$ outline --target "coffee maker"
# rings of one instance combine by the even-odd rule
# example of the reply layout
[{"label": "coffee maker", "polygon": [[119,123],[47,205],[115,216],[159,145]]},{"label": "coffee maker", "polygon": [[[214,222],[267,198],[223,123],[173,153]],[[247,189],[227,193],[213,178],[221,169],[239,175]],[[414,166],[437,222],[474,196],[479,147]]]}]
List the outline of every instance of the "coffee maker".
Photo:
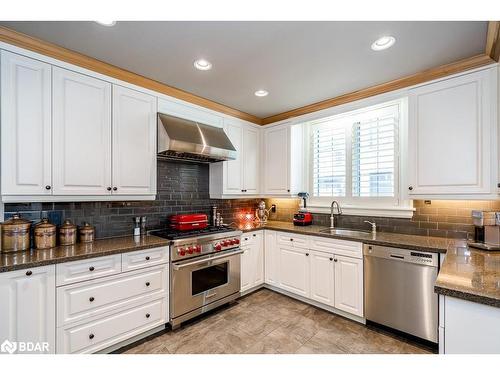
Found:
[{"label": "coffee maker", "polygon": [[474,227],[474,240],[469,242],[469,246],[485,250],[495,251],[500,250],[500,212],[492,211],[485,211],[473,210],[471,214]]}]

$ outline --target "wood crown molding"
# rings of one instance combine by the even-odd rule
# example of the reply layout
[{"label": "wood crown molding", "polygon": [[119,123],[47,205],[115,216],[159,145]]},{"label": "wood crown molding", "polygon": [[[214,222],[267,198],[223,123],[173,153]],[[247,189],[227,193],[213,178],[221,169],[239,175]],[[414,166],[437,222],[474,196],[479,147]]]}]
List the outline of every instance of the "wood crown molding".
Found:
[{"label": "wood crown molding", "polygon": [[16,31],[0,26],[0,41],[10,44],[35,52],[72,64],[142,87],[197,105],[260,125],[262,120],[259,117],[243,112],[213,101],[167,85],[104,62],[82,54]]},{"label": "wood crown molding", "polygon": [[494,63],[499,60],[500,50],[500,21],[489,21],[485,54],[479,55],[433,68],[411,75],[332,98],[271,116],[262,119],[258,117],[190,93],[131,72],[71,50],[56,45],[4,27],[0,26],[0,41],[10,44],[85,68],[99,73],[197,105],[260,125],[265,125],[362,99],[423,83]]},{"label": "wood crown molding", "polygon": [[486,55],[478,55],[476,56],[433,68],[411,75],[384,83],[342,95],[329,99],[262,119],[262,125],[265,125],[325,109],[381,94],[412,86],[468,70],[494,63],[490,56]]},{"label": "wood crown molding", "polygon": [[494,60],[498,62],[500,58],[500,21],[489,21],[488,26],[487,38],[486,45],[485,53],[489,56]]}]

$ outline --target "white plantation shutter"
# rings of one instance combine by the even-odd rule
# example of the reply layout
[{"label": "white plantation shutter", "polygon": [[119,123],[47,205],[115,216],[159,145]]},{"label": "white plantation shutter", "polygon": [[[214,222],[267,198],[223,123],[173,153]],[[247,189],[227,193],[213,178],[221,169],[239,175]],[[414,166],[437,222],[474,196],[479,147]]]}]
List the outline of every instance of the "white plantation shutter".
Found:
[{"label": "white plantation shutter", "polygon": [[310,186],[313,197],[323,198],[334,197],[343,197],[345,202],[355,204],[362,198],[386,198],[396,198],[398,194],[397,178],[398,174],[398,154],[399,104],[390,103],[386,105],[382,105],[339,115],[315,121],[308,124],[310,131],[310,150],[311,154],[310,165]]},{"label": "white plantation shutter", "polygon": [[312,125],[312,179],[313,196],[319,197],[338,196],[346,196],[346,141],[345,126],[341,123],[330,121]]},{"label": "white plantation shutter", "polygon": [[[392,112],[382,117],[375,117],[362,121],[356,122],[352,127],[352,197],[394,197],[395,193],[395,172],[397,143],[398,115],[397,111]],[[396,111],[398,107],[393,107]]]}]

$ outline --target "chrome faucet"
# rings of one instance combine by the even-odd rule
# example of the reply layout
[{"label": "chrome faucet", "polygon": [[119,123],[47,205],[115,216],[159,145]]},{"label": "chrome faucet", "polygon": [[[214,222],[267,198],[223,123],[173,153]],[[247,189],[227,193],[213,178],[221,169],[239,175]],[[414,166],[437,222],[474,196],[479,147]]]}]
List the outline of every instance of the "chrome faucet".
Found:
[{"label": "chrome faucet", "polygon": [[342,210],[339,204],[336,200],[334,200],[331,205],[330,225],[330,229],[334,229],[335,227],[335,223],[334,208],[336,205],[337,209],[337,215],[341,215],[342,214]]},{"label": "chrome faucet", "polygon": [[372,229],[372,233],[376,233],[377,227],[376,228],[376,223],[374,222],[366,221],[365,219],[364,223],[367,223],[371,225]]}]

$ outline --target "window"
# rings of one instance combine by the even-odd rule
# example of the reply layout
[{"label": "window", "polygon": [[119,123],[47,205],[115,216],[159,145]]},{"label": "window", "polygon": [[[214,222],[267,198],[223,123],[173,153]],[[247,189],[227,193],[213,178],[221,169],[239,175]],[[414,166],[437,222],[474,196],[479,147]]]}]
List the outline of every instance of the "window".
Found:
[{"label": "window", "polygon": [[399,129],[401,102],[397,101],[313,121],[307,124],[306,128],[309,133],[309,147],[311,157],[309,163],[309,182],[312,204],[337,198],[342,203],[350,205],[398,204],[399,200],[398,178],[399,174]]}]

